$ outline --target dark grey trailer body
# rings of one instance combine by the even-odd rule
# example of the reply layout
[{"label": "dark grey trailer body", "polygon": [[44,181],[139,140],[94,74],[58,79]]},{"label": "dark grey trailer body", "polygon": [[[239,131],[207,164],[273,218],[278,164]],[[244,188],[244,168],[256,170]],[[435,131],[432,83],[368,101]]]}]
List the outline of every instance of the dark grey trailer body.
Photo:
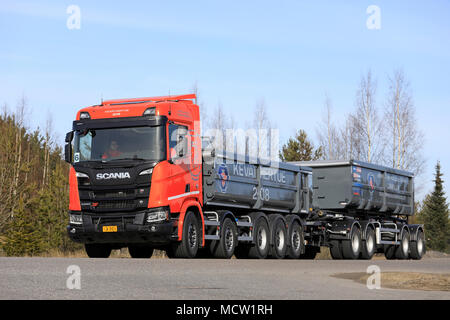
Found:
[{"label": "dark grey trailer body", "polygon": [[208,207],[221,207],[252,210],[253,211],[271,211],[281,213],[309,213],[311,201],[311,181],[312,169],[279,162],[267,164],[259,159],[254,159],[234,154],[229,157],[221,152],[204,152],[203,159],[203,191],[204,205]]},{"label": "dark grey trailer body", "polygon": [[413,174],[409,172],[355,160],[348,161],[328,161],[294,162],[298,165],[311,167],[313,171],[313,207],[317,209],[344,212],[351,210],[372,214],[391,215],[414,215],[414,191]]}]

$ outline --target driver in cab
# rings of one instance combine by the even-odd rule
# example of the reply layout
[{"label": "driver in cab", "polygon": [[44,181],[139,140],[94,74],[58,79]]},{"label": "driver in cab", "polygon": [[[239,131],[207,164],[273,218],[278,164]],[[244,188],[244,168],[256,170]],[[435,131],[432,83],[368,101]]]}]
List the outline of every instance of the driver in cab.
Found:
[{"label": "driver in cab", "polygon": [[112,140],[110,144],[110,146],[108,150],[102,155],[102,159],[108,159],[118,157],[123,154],[122,153],[119,149],[119,145],[116,140]]}]

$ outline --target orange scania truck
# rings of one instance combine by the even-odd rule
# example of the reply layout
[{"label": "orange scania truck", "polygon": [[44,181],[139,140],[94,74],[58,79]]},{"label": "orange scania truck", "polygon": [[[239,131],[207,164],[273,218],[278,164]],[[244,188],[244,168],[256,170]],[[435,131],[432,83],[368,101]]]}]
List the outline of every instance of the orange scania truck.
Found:
[{"label": "orange scania truck", "polygon": [[414,212],[413,173],[354,160],[342,161],[319,161],[304,163],[290,163],[276,162],[216,150],[201,137],[199,107],[194,102],[195,94],[172,96],[111,100],[79,110],[71,130],[66,136],[65,159],[70,165],[70,195],[68,235],[74,241],[84,244],[88,256],[94,258],[107,258],[113,249],[127,247],[132,258],[150,258],[155,248],[166,251],[168,257],[183,258],[206,257],[236,258],[314,258],[322,247],[329,247],[333,259],[370,259],[376,252],[383,252],[388,259],[420,259],[426,250],[423,225],[408,224],[408,219]]}]

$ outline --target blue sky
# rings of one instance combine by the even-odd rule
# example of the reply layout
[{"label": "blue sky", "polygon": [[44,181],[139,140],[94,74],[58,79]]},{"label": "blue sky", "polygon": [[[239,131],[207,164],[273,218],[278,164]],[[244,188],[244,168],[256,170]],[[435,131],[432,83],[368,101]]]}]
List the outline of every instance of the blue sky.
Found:
[{"label": "blue sky", "polygon": [[[426,184],[424,192],[431,191],[434,168],[437,160],[441,161],[446,181],[446,190],[450,193],[450,153],[449,149],[450,121],[450,3],[446,1],[327,1],[125,1],[17,1],[1,0],[0,8],[0,104],[5,102],[13,108],[21,95],[25,94],[33,111],[29,118],[30,126],[43,125],[48,112],[52,114],[55,130],[61,142],[79,108],[98,103],[101,99],[149,96],[188,92],[197,81],[203,103],[210,111],[220,102],[242,127],[250,120],[256,101],[264,97],[271,118],[280,130],[281,144],[298,129],[304,129],[316,140],[316,129],[322,116],[325,92],[331,97],[336,122],[341,122],[346,114],[354,109],[355,94],[361,75],[370,69],[378,82],[377,102],[381,107],[385,101],[388,74],[401,67],[410,81],[419,125],[425,136],[424,153],[427,159],[426,171],[421,178]],[[69,30],[66,25],[68,5],[78,5],[81,11],[81,30]],[[366,27],[367,9],[372,4],[381,9],[381,30],[370,30]]]}]

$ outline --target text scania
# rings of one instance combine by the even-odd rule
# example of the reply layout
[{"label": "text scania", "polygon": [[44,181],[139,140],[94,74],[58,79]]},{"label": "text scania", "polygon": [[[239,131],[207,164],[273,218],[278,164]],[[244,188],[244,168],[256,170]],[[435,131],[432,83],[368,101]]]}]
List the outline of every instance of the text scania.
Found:
[{"label": "text scania", "polygon": [[221,311],[220,309],[221,314],[238,315],[272,315],[272,305],[221,305]]},{"label": "text scania", "polygon": [[129,179],[131,178],[129,172],[122,172],[118,173],[98,173],[96,176],[97,180],[108,179]]}]

